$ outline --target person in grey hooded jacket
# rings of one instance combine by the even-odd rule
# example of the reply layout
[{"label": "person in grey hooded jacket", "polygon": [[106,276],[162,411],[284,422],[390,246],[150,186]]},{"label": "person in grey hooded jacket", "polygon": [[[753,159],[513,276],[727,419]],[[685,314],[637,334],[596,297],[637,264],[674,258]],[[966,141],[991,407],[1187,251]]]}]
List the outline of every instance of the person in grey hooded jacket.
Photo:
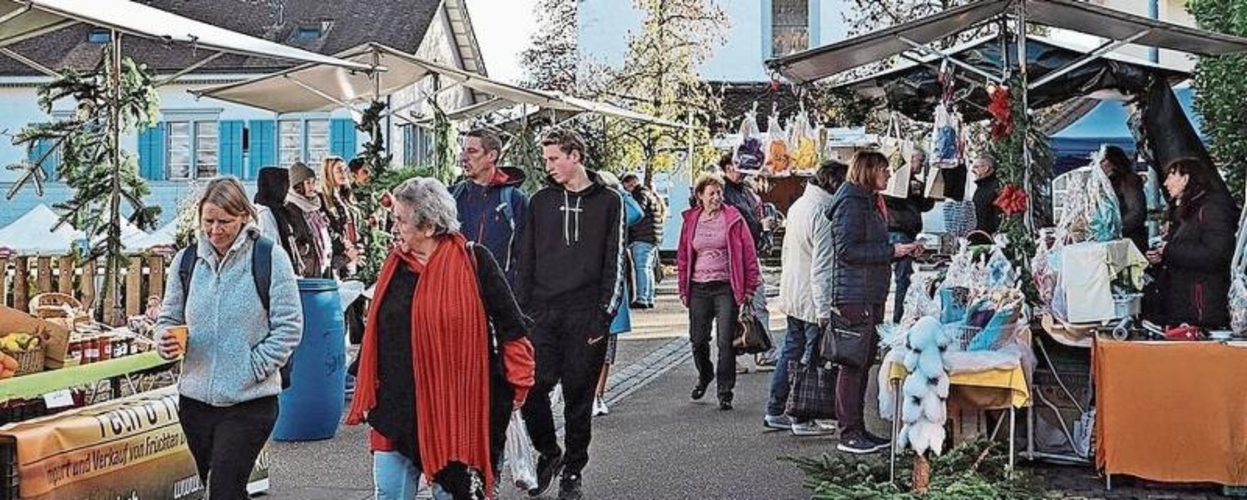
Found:
[{"label": "person in grey hooded jacket", "polygon": [[301,339],[303,314],[296,280],[289,257],[279,244],[272,244],[269,310],[264,309],[252,275],[252,254],[261,231],[255,224],[256,213],[237,178],[227,177],[210,180],[199,202],[200,231],[197,244],[180,252],[172,262],[180,262],[182,253],[194,252],[197,257],[186,297],[179,273],[169,272],[164,303],[156,326],[159,353],[168,360],[179,355],[179,348],[168,328],[185,324],[189,330],[179,384],[179,418],[202,482],[208,486],[208,500],[247,500],[246,485],[255,461],[274,427],[278,412],[277,396],[281,390],[280,368],[285,365]]}]

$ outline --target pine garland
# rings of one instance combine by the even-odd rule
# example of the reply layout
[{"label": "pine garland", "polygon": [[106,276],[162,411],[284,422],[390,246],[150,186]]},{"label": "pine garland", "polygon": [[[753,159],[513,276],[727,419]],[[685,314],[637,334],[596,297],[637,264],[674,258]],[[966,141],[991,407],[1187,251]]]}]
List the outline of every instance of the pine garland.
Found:
[{"label": "pine garland", "polygon": [[924,497],[912,492],[912,486],[909,482],[913,465],[912,454],[899,457],[895,483],[888,481],[889,466],[886,457],[856,458],[837,453],[825,453],[817,457],[783,457],[779,460],[794,464],[806,476],[804,486],[813,491],[813,500],[996,500],[1060,498],[1057,494],[1046,492],[1038,480],[1024,471],[1014,471],[1010,477],[1004,473],[1008,458],[995,442],[980,440],[964,443],[941,456],[931,459],[931,480],[929,493]]}]

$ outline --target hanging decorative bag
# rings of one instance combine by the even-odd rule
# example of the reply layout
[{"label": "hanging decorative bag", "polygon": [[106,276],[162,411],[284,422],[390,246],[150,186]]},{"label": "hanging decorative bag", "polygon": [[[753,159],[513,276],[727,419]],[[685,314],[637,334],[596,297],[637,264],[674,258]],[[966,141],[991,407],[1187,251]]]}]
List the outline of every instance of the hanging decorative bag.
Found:
[{"label": "hanging decorative bag", "polygon": [[909,163],[908,158],[913,148],[912,142],[900,139],[899,125],[894,116],[889,119],[888,128],[880,142],[880,151],[888,157],[889,166],[893,169],[887,187],[881,192],[885,196],[904,199],[909,197],[910,181],[920,172],[914,172]]},{"label": "hanging decorative bag", "polygon": [[791,174],[792,160],[788,140],[788,134],[780,123],[778,113],[773,113],[768,121],[768,129],[766,143],[765,171],[773,176],[786,176]]},{"label": "hanging decorative bag", "polygon": [[756,110],[750,110],[742,120],[739,132],[740,141],[734,151],[734,160],[740,170],[756,173],[762,169],[765,156],[756,119]]}]

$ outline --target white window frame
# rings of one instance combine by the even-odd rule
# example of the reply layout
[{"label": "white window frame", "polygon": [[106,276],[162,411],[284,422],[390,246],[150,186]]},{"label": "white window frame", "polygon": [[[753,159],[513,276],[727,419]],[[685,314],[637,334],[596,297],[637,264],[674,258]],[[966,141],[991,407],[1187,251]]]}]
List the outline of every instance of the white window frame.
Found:
[{"label": "white window frame", "polygon": [[[222,109],[166,110],[162,110],[161,124],[164,128],[164,159],[165,179],[170,181],[187,182],[214,177],[220,174],[220,116]],[[173,161],[173,141],[172,126],[174,124],[187,124],[189,136],[189,156],[185,176],[175,176]],[[216,129],[216,133],[207,138],[199,131],[208,128],[209,124]],[[214,162],[204,161],[209,151],[216,153]]]},{"label": "white window frame", "polygon": [[[276,158],[279,164],[287,167],[295,161],[300,161],[310,166],[315,170],[325,156],[332,156],[332,117],[327,113],[300,113],[281,115],[276,119]],[[312,150],[311,145],[313,141],[309,125],[313,123],[324,123],[324,150]],[[287,137],[282,130],[283,123],[297,125],[297,130],[294,134],[298,141],[297,148],[283,148],[283,137]],[[297,149],[297,157],[290,157],[291,152]],[[283,154],[284,150],[288,154]]]}]

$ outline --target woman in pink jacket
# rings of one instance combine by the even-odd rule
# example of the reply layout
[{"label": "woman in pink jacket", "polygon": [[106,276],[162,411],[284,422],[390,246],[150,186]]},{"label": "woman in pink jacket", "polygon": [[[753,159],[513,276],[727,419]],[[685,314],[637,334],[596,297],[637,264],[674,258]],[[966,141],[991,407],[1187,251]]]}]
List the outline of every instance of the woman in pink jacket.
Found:
[{"label": "woman in pink jacket", "polygon": [[[690,397],[694,400],[702,399],[712,379],[716,379],[720,410],[731,410],[736,373],[736,354],[732,346],[737,316],[742,304],[747,304],[760,284],[760,276],[754,243],[744,219],[738,210],[723,202],[723,180],[719,175],[703,174],[695,183],[696,206],[684,212],[677,257],[679,291],[682,302],[689,310],[692,353],[699,377]],[[711,323],[717,324],[718,368],[710,360]]]}]

